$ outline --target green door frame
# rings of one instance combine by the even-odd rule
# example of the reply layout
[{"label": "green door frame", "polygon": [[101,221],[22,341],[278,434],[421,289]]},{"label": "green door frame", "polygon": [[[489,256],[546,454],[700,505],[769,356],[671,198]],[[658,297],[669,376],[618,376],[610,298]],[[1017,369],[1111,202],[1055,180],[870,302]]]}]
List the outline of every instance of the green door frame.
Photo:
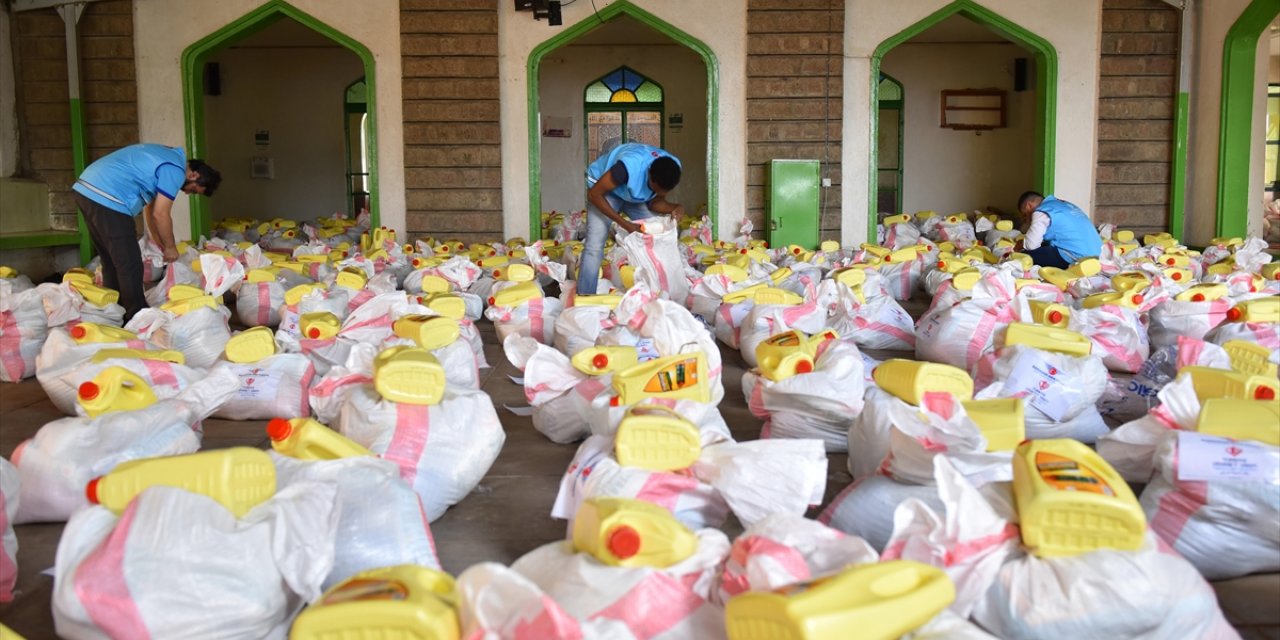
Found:
[{"label": "green door frame", "polygon": [[[368,142],[371,225],[379,226],[379,202],[378,193],[375,61],[373,54],[359,42],[282,0],[269,0],[259,7],[186,48],[181,57],[186,149],[189,158],[202,158],[206,148],[203,112],[202,71],[204,62],[213,54],[240,39],[263,29],[281,19],[290,18],[325,36],[356,54],[363,64],[366,84],[370,136]],[[210,235],[212,224],[203,198],[190,198],[192,236]]]},{"label": "green door frame", "polygon": [[877,99],[876,122],[877,141],[875,145],[877,149],[877,179],[873,186],[877,193],[876,199],[878,208],[879,174],[882,170],[879,166],[878,150],[879,114],[881,110],[888,109],[896,110],[898,114],[897,122],[898,128],[897,144],[898,150],[898,166],[894,169],[896,176],[895,213],[901,213],[902,206],[904,173],[903,166],[904,155],[905,121],[905,86],[895,78],[885,73],[880,72],[880,82],[888,81],[897,86],[899,91],[900,99],[892,101],[882,101]]},{"label": "green door frame", "polygon": [[[1036,147],[1035,188],[1042,193],[1051,193],[1054,185],[1055,167],[1058,57],[1054,46],[1043,38],[971,0],[957,0],[883,41],[875,50],[871,59],[871,105],[872,123],[871,140],[870,185],[875,186],[878,167],[876,142],[878,134],[878,91],[883,57],[892,49],[948,18],[957,14],[990,28],[1006,38],[1032,51],[1036,61],[1036,80],[1037,102],[1035,132]],[[876,189],[871,188],[868,201],[868,238],[876,238]]]},{"label": "green door frame", "polygon": [[527,60],[530,232],[530,239],[541,237],[541,143],[539,127],[539,105],[540,63],[546,55],[612,19],[624,15],[634,19],[697,53],[705,62],[707,77],[707,166],[708,214],[715,229],[718,219],[718,119],[719,105],[718,82],[718,63],[713,51],[704,43],[626,0],[617,0],[608,6],[590,15],[534,48]]},{"label": "green door frame", "polygon": [[1247,234],[1249,205],[1253,196],[1254,177],[1250,170],[1252,151],[1257,138],[1252,127],[1256,91],[1255,76],[1258,41],[1265,29],[1280,13],[1280,0],[1253,0],[1228,31],[1224,41],[1221,100],[1218,179],[1215,234],[1219,236],[1243,236]]}]

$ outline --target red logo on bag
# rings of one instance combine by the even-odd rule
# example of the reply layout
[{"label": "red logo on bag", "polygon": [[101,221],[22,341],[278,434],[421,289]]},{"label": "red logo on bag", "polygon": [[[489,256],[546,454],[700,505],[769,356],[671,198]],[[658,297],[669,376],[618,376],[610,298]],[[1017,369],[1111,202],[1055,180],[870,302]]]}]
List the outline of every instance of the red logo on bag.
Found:
[{"label": "red logo on bag", "polygon": [[246,381],[246,385],[251,386],[254,382],[254,378],[248,378]]},{"label": "red logo on bag", "polygon": [[1052,375],[1057,375],[1058,372],[1057,369],[1051,366],[1050,368],[1049,366],[1049,374]]},{"label": "red logo on bag", "polygon": [[1049,387],[1049,383],[1046,381],[1041,381],[1039,385],[1040,390],[1045,390]]},{"label": "red logo on bag", "polygon": [[1226,448],[1226,452],[1233,457],[1238,456],[1244,452],[1244,450],[1238,447],[1233,445]]}]

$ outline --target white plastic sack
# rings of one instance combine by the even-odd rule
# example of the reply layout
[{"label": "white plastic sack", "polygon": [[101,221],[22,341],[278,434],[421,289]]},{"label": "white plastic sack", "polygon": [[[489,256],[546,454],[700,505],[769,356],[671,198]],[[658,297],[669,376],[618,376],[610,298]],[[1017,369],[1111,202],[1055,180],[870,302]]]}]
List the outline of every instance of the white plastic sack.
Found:
[{"label": "white plastic sack", "polygon": [[993,364],[994,382],[974,394],[975,399],[1021,397],[1025,399],[1025,414],[1026,437],[1032,439],[1057,438],[1071,438],[1091,444],[1109,431],[1097,408],[1097,402],[1106,389],[1108,373],[1097,355],[1078,357],[1060,353],[1043,351],[1023,345],[1001,347]]},{"label": "white plastic sack", "polygon": [[818,306],[816,299],[811,299],[802,304],[796,305],[768,305],[756,304],[747,315],[742,324],[740,335],[740,351],[743,359],[751,369],[757,367],[756,347],[778,333],[796,329],[808,334],[820,333],[827,325],[826,309]]},{"label": "white plastic sack", "polygon": [[723,498],[740,522],[748,526],[773,513],[784,513],[801,516],[811,507],[822,503],[827,475],[827,458],[821,441],[810,439],[790,440],[758,440],[742,442],[722,442],[704,447],[698,460],[691,469],[693,475],[701,481],[712,485]]},{"label": "white plastic sack", "polygon": [[476,640],[541,640],[549,638],[633,638],[630,630],[623,622],[604,618],[580,620],[569,614],[537,585],[524,576],[501,564],[486,562],[473,565],[459,576],[457,583],[460,596],[459,617],[465,638]]},{"label": "white plastic sack", "polygon": [[322,483],[335,485],[338,516],[333,565],[321,588],[325,590],[362,571],[403,564],[414,564],[440,570],[435,544],[418,495],[400,478],[398,468],[391,462],[368,456],[314,461],[296,459],[271,451],[271,456],[277,472],[277,484],[282,489],[298,483]]},{"label": "white plastic sack", "polygon": [[840,283],[824,281],[819,288],[819,299],[827,299],[834,293],[833,307],[827,324],[840,335],[854,340],[858,346],[867,349],[913,351],[916,347],[915,322],[896,300],[879,289],[880,276],[869,271],[863,287],[865,301],[860,300],[848,287]]},{"label": "white plastic sack", "polygon": [[239,382],[227,368],[212,369],[202,384],[185,389],[173,398],[159,401],[147,408],[134,411],[110,412],[93,419],[81,417],[64,418],[44,425],[35,436],[19,445],[12,457],[22,476],[22,496],[15,522],[62,522],[78,509],[88,505],[84,488],[89,481],[108,472],[122,462],[143,458],[193,453],[199,449],[202,434],[199,423],[235,392]]},{"label": "white plastic sack", "polygon": [[[619,324],[632,330],[641,338],[651,340],[659,356],[667,356],[698,351],[702,351],[706,356],[708,368],[708,385],[710,389],[710,404],[717,406],[725,394],[721,379],[722,363],[719,348],[703,322],[678,303],[663,299],[654,299],[640,282],[628,292],[614,313]],[[628,303],[649,300],[633,308]]]},{"label": "white plastic sack", "polygon": [[1274,323],[1224,322],[1205,334],[1205,341],[1214,344],[1223,345],[1232,340],[1241,340],[1254,343],[1271,350],[1270,362],[1280,364],[1280,325]]},{"label": "white plastic sack", "polygon": [[895,512],[898,506],[909,499],[918,500],[937,512],[944,512],[945,508],[936,486],[907,484],[884,475],[874,474],[856,481],[836,496],[819,517],[818,521],[844,533],[861,538],[877,551],[882,551],[886,546],[893,532]]},{"label": "white plastic sack", "polygon": [[1210,639],[1239,637],[1222,615],[1214,591],[1185,559],[1167,551],[1158,550],[1155,536],[1148,531],[1146,545],[1137,552],[1102,550],[1075,556],[1042,559],[1032,555],[1016,555],[1001,567],[992,584],[976,603],[972,619],[1001,638],[1051,639],[1074,638],[1117,638],[1144,639],[1191,638]]},{"label": "white plastic sack", "polygon": [[574,306],[563,309],[556,320],[553,343],[556,349],[571,357],[584,349],[594,347],[601,331],[605,328],[605,322],[612,316],[612,309],[599,305],[589,305],[587,306]]},{"label": "white plastic sack", "polygon": [[532,551],[513,563],[512,569],[536,584],[569,615],[582,620],[606,619],[621,622],[634,638],[670,639],[681,638],[716,638],[725,636],[723,610],[707,601],[713,586],[717,567],[729,550],[729,542],[721,531],[710,529],[696,531],[699,544],[696,552],[686,560],[661,570],[646,567],[628,568],[606,566],[585,553],[574,553],[569,542],[550,543]]},{"label": "white plastic sack", "polygon": [[138,496],[119,518],[102,506],[82,510],[70,520],[58,544],[52,614],[58,636],[77,640],[89,638],[224,638],[228,637],[283,638],[293,617],[305,603],[319,597],[321,584],[332,565],[336,529],[335,488],[331,484],[307,482],[283,489],[240,519],[208,497],[169,487],[150,488]]},{"label": "white plastic sack", "polygon": [[993,348],[996,330],[1017,319],[1015,309],[1011,303],[1016,290],[1012,276],[1003,271],[991,270],[974,287],[969,298],[949,307],[935,307],[922,316],[916,326],[916,359],[949,364],[973,373],[980,358]]},{"label": "white plastic sack", "polygon": [[1097,451],[1123,477],[1129,482],[1144,483],[1149,481],[1153,472],[1157,449],[1163,440],[1180,430],[1195,430],[1202,405],[1196,395],[1193,383],[1188,377],[1168,383],[1157,394],[1159,403],[1146,414],[1100,437],[1097,441]]},{"label": "white plastic sack", "polygon": [[38,291],[31,289],[15,293],[8,279],[0,279],[0,382],[16,382],[35,375],[37,358],[49,332],[43,301]]},{"label": "white plastic sack", "polygon": [[1238,441],[1185,431],[1166,433],[1156,452],[1156,476],[1146,487],[1140,499],[1152,530],[1209,580],[1230,579],[1253,573],[1273,573],[1280,570],[1280,448],[1255,441]]},{"label": "white plastic sack", "polygon": [[773,591],[836,573],[848,567],[878,561],[878,554],[866,541],[854,536],[848,536],[817,522],[796,515],[776,514],[761,520],[748,528],[734,541],[722,570],[716,601],[725,605],[731,597],[749,591]]},{"label": "white plastic sack", "polygon": [[138,312],[125,328],[135,332],[141,338],[152,342],[164,349],[174,349],[182,352],[186,359],[186,365],[195,368],[207,368],[219,360],[231,335],[228,323],[230,313],[223,305],[215,308],[203,307],[192,310],[180,316],[158,309],[144,309]]},{"label": "white plastic sack", "polygon": [[491,306],[485,310],[485,316],[492,321],[500,343],[511,335],[531,337],[545,344],[554,344],[556,339],[556,328],[557,320],[564,308],[563,303],[557,298],[535,298],[515,307]]},{"label": "white plastic sack", "polygon": [[212,415],[219,418],[234,420],[268,420],[274,418],[290,418],[310,416],[308,391],[316,370],[306,355],[279,353],[252,363],[237,364],[226,363],[239,379],[239,389]]},{"label": "white plastic sack", "polygon": [[1168,300],[1154,307],[1149,314],[1150,323],[1149,332],[1152,346],[1175,344],[1178,336],[1203,339],[1208,332],[1226,319],[1226,314],[1235,303],[1230,299],[1222,298],[1217,300],[1197,302],[1189,301]]},{"label": "white plastic sack", "polygon": [[164,275],[156,285],[143,293],[149,307],[157,307],[168,301],[169,290],[175,285],[183,284],[201,287],[201,276],[188,265],[181,262],[172,262],[164,270]]},{"label": "white plastic sack", "polygon": [[18,567],[17,562],[18,541],[13,525],[19,504],[20,488],[20,477],[17,468],[6,459],[0,457],[0,603],[12,602],[13,590],[16,584]]},{"label": "white plastic sack", "polygon": [[814,371],[789,377],[777,382],[771,381],[752,371],[743,373],[742,386],[748,408],[754,415],[765,420],[761,438],[814,438],[822,440],[828,452],[841,453],[847,451],[849,427],[862,409],[865,387],[862,355],[850,340],[840,339],[829,343],[816,360]]},{"label": "white plastic sack", "polygon": [[181,390],[203,378],[204,371],[159,360],[133,359],[110,359],[95,363],[91,359],[101,350],[107,348],[131,348],[143,350],[154,350],[156,346],[142,340],[114,343],[94,343],[78,344],[65,329],[59,327],[51,330],[37,359],[37,379],[55,407],[67,415],[85,415],[77,402],[78,385],[90,380],[104,369],[114,366],[122,367],[141,377],[160,399],[171,397]]},{"label": "white plastic sack", "polygon": [[447,388],[439,404],[427,406],[395,403],[381,398],[371,384],[362,384],[349,393],[337,421],[339,431],[350,439],[399,466],[402,478],[411,484],[422,500],[429,521],[433,521],[468,494],[481,480],[500,452],[505,436],[491,399],[483,391]]},{"label": "white plastic sack", "polygon": [[685,274],[685,263],[680,254],[676,223],[672,218],[658,217],[644,220],[644,232],[627,234],[620,244],[626,251],[628,262],[635,266],[635,279],[646,283],[651,290],[665,293],[671,300],[683,304],[688,296],[690,283]]},{"label": "white plastic sack", "polygon": [[1150,355],[1148,332],[1138,312],[1132,309],[1111,305],[1105,305],[1094,309],[1077,309],[1072,311],[1069,323],[1069,329],[1080,333],[1090,339],[1093,344],[1093,353],[1102,356],[1104,364],[1109,371],[1137,373]]},{"label": "white plastic sack", "polygon": [[236,316],[240,323],[248,327],[265,326],[274,328],[280,324],[280,310],[284,305],[285,286],[277,280],[258,283],[244,282],[238,290],[236,298]]},{"label": "white plastic sack", "polygon": [[981,601],[1006,558],[1017,551],[1019,543],[1018,527],[1009,521],[1011,515],[993,505],[954,468],[945,456],[936,456],[934,460],[938,492],[945,508],[941,515],[918,500],[910,499],[903,503],[894,514],[894,532],[882,555],[882,560],[904,559],[917,561],[943,569],[955,584],[956,598],[949,610],[966,618],[975,604]]}]

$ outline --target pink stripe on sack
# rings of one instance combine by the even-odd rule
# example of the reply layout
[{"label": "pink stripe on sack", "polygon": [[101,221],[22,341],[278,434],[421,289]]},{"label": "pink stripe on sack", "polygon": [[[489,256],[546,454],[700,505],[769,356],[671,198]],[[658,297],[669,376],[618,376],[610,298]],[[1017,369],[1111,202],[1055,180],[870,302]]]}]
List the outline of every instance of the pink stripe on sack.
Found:
[{"label": "pink stripe on sack", "polygon": [[574,386],[575,391],[583,398],[589,401],[594,400],[605,388],[603,382],[596,378],[588,378]]},{"label": "pink stripe on sack", "polygon": [[898,327],[881,322],[876,321],[867,323],[865,327],[866,330],[889,335],[911,347],[915,347],[915,336]]},{"label": "pink stripe on sack", "polygon": [[167,361],[144,359],[142,361],[153,384],[167,386],[177,389],[180,387],[179,382],[174,372],[173,364]]},{"label": "pink stripe on sack", "polygon": [[130,340],[125,342],[126,348],[132,349],[143,350],[147,350],[147,345],[145,341],[141,340]]},{"label": "pink stripe on sack", "polygon": [[[17,575],[17,567],[13,559],[4,549],[0,549],[0,603],[6,603],[13,600],[13,589],[16,583]],[[3,492],[0,492],[0,532],[8,531],[11,525],[8,521],[6,507],[6,498]]]},{"label": "pink stripe on sack", "polygon": [[396,403],[396,422],[395,429],[391,442],[381,457],[396,463],[400,468],[402,478],[412,486],[417,473],[417,466],[420,460],[429,435],[429,406]]},{"label": "pink stripe on sack", "polygon": [[757,381],[748,400],[748,408],[754,416],[761,418],[768,418],[771,414],[765,406],[763,398],[763,389],[766,383],[764,378],[760,377]]},{"label": "pink stripe on sack", "polygon": [[149,638],[149,633],[135,601],[131,598],[125,576],[124,560],[126,552],[126,546],[139,502],[132,501],[109,535],[83,561],[73,575],[73,583],[76,595],[92,621],[109,637],[138,639]]},{"label": "pink stripe on sack", "polygon": [[944,392],[927,392],[923,394],[924,405],[927,410],[941,417],[946,420],[950,420],[954,412],[955,406],[953,397],[950,393]]},{"label": "pink stripe on sack", "polygon": [[812,313],[816,310],[817,303],[816,299],[812,299],[803,304],[792,306],[784,310],[782,315],[783,321],[787,326],[791,326],[804,317]]},{"label": "pink stripe on sack", "polygon": [[965,370],[972,370],[990,342],[996,326],[1002,322],[1001,314],[990,310],[984,313],[975,330],[974,334],[966,348],[966,355]]},{"label": "pink stripe on sack", "polygon": [[745,554],[745,557],[767,557],[792,576],[798,582],[809,580],[811,575],[806,559],[797,549],[787,546],[769,538],[758,536],[748,536],[735,541],[733,552],[736,558],[739,553]]},{"label": "pink stripe on sack", "polygon": [[427,516],[420,496],[416,496],[415,498],[419,507],[419,511],[424,530],[432,555],[437,557],[438,562],[438,554],[434,540],[429,524],[429,520]]},{"label": "pink stripe on sack", "polygon": [[[1183,529],[1194,514],[1202,507],[1207,505],[1208,483],[1203,481],[1187,481],[1183,482],[1174,482],[1174,487],[1160,498],[1156,514],[1150,521],[1150,527],[1163,540],[1171,546],[1175,545]],[[1177,478],[1179,462],[1177,452],[1175,452],[1171,477]]]},{"label": "pink stripe on sack", "polygon": [[650,574],[612,604],[592,615],[589,619],[608,619],[621,621],[629,627],[636,638],[652,638],[676,626],[693,614],[705,601],[668,574],[655,572]]},{"label": "pink stripe on sack", "polygon": [[1007,522],[1003,530],[995,534],[961,543],[952,548],[947,550],[944,559],[945,566],[950,567],[968,560],[1002,544],[1006,541],[1020,536],[1019,527]]},{"label": "pink stripe on sack", "polygon": [[269,283],[258,283],[257,298],[258,305],[257,318],[258,326],[268,326],[270,319],[270,296]]},{"label": "pink stripe on sack", "polygon": [[656,272],[661,290],[666,291],[670,290],[667,273],[661,259],[657,256],[654,247],[655,236],[645,234],[643,238],[643,244],[651,265]]},{"label": "pink stripe on sack", "polygon": [[1128,372],[1135,373],[1140,369],[1144,361],[1139,352],[1129,349],[1124,345],[1099,335],[1089,336],[1093,343],[1099,346],[1116,359],[1123,364],[1125,368]]},{"label": "pink stripe on sack", "polygon": [[1184,336],[1178,336],[1177,341],[1177,366],[1180,370],[1183,367],[1197,364],[1200,360],[1206,343],[1202,340],[1191,338]]},{"label": "pink stripe on sack", "polygon": [[15,315],[11,312],[3,312],[3,324],[0,328],[0,363],[3,367],[7,377],[12,382],[18,382],[22,380],[25,374],[26,364],[22,357],[20,348],[21,342],[21,335],[18,329]]},{"label": "pink stripe on sack", "polygon": [[544,320],[542,316],[544,304],[542,298],[535,298],[528,302],[527,310],[530,324],[530,329],[531,337],[541,343],[546,344]]},{"label": "pink stripe on sack", "polygon": [[681,495],[695,491],[698,485],[698,481],[691,477],[679,475],[672,473],[659,472],[651,474],[634,498],[655,504],[674,512],[676,508],[676,503]]},{"label": "pink stripe on sack", "polygon": [[[581,640],[583,636],[578,621],[564,612],[560,605],[548,596],[542,595],[541,600],[542,608],[536,617],[521,621],[515,625],[512,635],[513,640],[541,640],[553,638],[567,640]],[[487,635],[478,630],[475,638],[487,637]]]},{"label": "pink stripe on sack", "polygon": [[334,378],[326,378],[318,385],[310,389],[309,395],[323,398],[331,396],[338,388],[349,385],[367,383],[373,380],[371,376],[360,374],[351,374],[351,375]]},{"label": "pink stripe on sack", "polygon": [[309,396],[308,391],[311,387],[311,383],[315,375],[315,371],[314,364],[308,363],[307,369],[301,379],[299,396],[300,398],[299,417],[305,417],[310,415]]}]

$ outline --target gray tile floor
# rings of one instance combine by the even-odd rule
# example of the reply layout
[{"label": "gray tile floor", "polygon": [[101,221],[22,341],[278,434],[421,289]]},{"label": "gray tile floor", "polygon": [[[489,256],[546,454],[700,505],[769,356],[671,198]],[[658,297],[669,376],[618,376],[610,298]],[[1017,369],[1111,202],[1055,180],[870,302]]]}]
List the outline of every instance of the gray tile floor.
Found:
[{"label": "gray tile floor", "polygon": [[[519,372],[507,362],[488,322],[481,322],[487,360],[493,367],[483,372],[482,386],[496,404],[508,438],[500,455],[475,491],[431,526],[444,568],[455,575],[480,560],[510,563],[535,547],[565,537],[565,523],[549,516],[561,476],[576,451],[576,445],[556,445],[534,430],[530,418],[517,416],[501,408],[526,405],[522,390],[507,378]],[[40,573],[52,567],[63,524],[19,525],[19,577],[14,601],[0,606],[0,621],[30,640],[55,638],[50,603],[53,579]],[[1280,638],[1280,574],[1253,576],[1215,584],[1224,610],[1245,638]],[[18,444],[35,433],[43,425],[61,416],[34,379],[17,384],[0,385],[0,454],[8,458]],[[747,410],[740,385],[744,364],[738,352],[722,347],[726,393],[721,410],[736,439],[748,440],[757,438],[761,423]],[[246,445],[267,448],[263,421],[241,422],[211,419],[205,422],[204,449]],[[851,482],[844,455],[829,455],[827,495],[823,506]],[[731,518],[725,532],[734,535],[741,529]],[[912,305],[908,309],[918,316],[924,305]],[[873,354],[879,357],[891,357],[896,354]]]}]

